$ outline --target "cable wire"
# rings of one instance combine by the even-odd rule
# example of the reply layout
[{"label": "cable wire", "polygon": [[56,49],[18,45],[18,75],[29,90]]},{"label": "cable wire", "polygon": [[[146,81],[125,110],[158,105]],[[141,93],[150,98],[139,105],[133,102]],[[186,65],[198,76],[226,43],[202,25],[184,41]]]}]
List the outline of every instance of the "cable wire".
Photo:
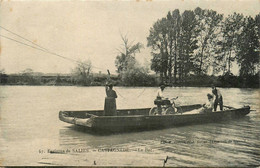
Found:
[{"label": "cable wire", "polygon": [[[45,48],[25,38],[24,38],[21,36],[6,29],[1,26],[0,27],[3,29],[14,34],[19,37],[37,46],[38,47],[33,46],[17,40],[3,35],[1,33],[0,36],[9,40],[11,40],[20,44],[30,47],[34,49],[39,50],[46,53],[57,56],[64,59],[75,62],[79,64],[84,64],[86,63],[82,62],[66,57],[56,53],[52,52]],[[92,65],[92,67],[97,69],[104,70],[106,69],[104,68],[100,68]]]},{"label": "cable wire", "polygon": [[11,31],[7,29],[0,25],[0,28],[4,29],[6,31],[19,37],[37,46],[40,48],[45,49],[43,50],[49,51],[49,50],[41,46],[30,40],[19,35],[18,34]]}]

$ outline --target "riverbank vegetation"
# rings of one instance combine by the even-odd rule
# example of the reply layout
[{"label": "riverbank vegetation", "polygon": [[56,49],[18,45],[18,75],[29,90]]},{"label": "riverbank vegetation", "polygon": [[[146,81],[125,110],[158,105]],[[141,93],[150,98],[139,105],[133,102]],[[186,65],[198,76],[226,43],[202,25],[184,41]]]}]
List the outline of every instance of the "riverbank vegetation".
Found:
[{"label": "riverbank vegetation", "polygon": [[[246,87],[259,88],[259,77],[260,25],[260,13],[254,17],[236,13],[226,16],[215,11],[206,9],[197,8],[193,10],[186,10],[182,13],[177,9],[168,12],[166,16],[157,20],[150,28],[147,40],[147,47],[151,49],[151,63],[149,66],[140,64],[135,57],[146,46],[139,42],[135,43],[129,41],[128,37],[121,35],[122,45],[118,50],[115,61],[117,73],[109,77],[115,85],[122,86],[157,86],[161,83],[171,86],[210,86],[214,84],[220,87]],[[91,72],[93,67],[90,60],[77,64],[70,74],[51,74],[35,73],[32,69],[27,69],[17,74],[5,74],[3,69],[0,72],[0,83],[12,85],[70,85],[93,86],[104,85],[108,78],[108,74],[95,73]],[[239,75],[232,75],[232,68],[236,64],[239,69]]]},{"label": "riverbank vegetation", "polygon": [[[22,74],[23,73],[9,75],[1,73],[0,76],[0,85],[35,85],[58,86],[71,86],[75,85],[80,86],[104,86],[108,78],[107,74],[93,73],[89,74],[88,80],[84,80],[85,82],[77,79],[74,75],[70,74],[47,74],[31,72],[32,73]],[[209,87],[214,84],[220,87],[226,87],[249,88],[259,88],[259,78],[258,74],[250,76],[247,76],[247,78],[226,74],[227,75],[216,76],[202,75],[198,76],[194,75],[190,75],[186,80],[186,83],[175,83],[168,86],[175,86],[182,87],[180,86],[195,87]],[[113,84],[117,86],[150,86],[148,87],[158,86],[160,83],[160,77],[155,74],[147,74],[143,75],[141,70],[132,69],[124,74],[124,78],[122,79],[117,75],[111,75],[110,78]]]}]

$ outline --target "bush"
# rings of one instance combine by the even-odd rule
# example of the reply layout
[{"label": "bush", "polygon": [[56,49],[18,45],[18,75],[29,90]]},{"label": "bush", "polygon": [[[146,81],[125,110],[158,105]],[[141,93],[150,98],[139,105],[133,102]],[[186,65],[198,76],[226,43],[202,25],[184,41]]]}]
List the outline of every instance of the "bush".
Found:
[{"label": "bush", "polygon": [[121,78],[123,85],[128,86],[152,86],[156,85],[156,82],[155,77],[152,76],[148,74],[146,70],[144,68],[137,65],[136,65],[131,68],[129,68],[125,71],[121,73]]}]

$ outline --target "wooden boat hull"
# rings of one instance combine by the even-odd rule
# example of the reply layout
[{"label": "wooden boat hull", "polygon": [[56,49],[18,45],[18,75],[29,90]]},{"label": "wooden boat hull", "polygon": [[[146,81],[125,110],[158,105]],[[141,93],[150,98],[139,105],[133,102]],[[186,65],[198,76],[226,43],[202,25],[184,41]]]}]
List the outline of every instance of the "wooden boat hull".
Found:
[{"label": "wooden boat hull", "polygon": [[155,129],[183,125],[201,123],[216,122],[216,121],[233,119],[241,117],[246,115],[251,112],[249,106],[237,109],[231,107],[223,111],[220,111],[209,113],[200,114],[200,113],[191,114],[187,113],[191,110],[198,109],[202,106],[198,104],[197,105],[183,106],[179,107],[182,111],[182,113],[173,114],[165,115],[149,115],[150,108],[136,109],[127,109],[117,110],[117,116],[103,116],[103,110],[81,111],[60,111],[59,116],[60,120],[69,123],[76,125],[83,126],[90,129],[97,131],[110,131],[114,132],[121,131],[130,131],[144,129]]}]

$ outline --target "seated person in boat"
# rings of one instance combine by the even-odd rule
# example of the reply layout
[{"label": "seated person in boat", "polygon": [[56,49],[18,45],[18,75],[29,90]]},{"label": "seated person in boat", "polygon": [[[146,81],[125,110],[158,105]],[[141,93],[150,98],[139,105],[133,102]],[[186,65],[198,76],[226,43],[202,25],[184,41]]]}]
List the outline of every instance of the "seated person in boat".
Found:
[{"label": "seated person in boat", "polygon": [[191,114],[206,113],[211,113],[213,110],[214,104],[213,99],[213,95],[209,94],[207,94],[208,101],[204,104],[203,104],[201,108],[192,110],[193,111],[185,112],[185,114]]},{"label": "seated person in boat", "polygon": [[213,95],[209,94],[207,94],[208,102],[202,105],[204,106],[200,109],[200,113],[205,113],[212,112],[214,104],[213,99]]},{"label": "seated person in boat", "polygon": [[115,91],[113,89],[113,85],[111,82],[110,84],[106,84],[105,88],[106,90],[106,95],[104,109],[104,115],[107,116],[115,116],[117,115],[116,110],[116,101],[117,95]]},{"label": "seated person in boat", "polygon": [[213,84],[212,88],[212,92],[214,96],[214,111],[218,110],[217,109],[218,104],[219,105],[221,112],[223,109],[223,100],[221,92],[220,93],[219,89],[217,89]]},{"label": "seated person in boat", "polygon": [[162,112],[162,108],[161,106],[170,102],[166,102],[167,100],[165,102],[163,94],[165,87],[165,85],[163,84],[161,84],[159,89],[156,94],[156,98],[154,102],[155,105],[157,105],[158,113],[159,114],[163,113]]},{"label": "seated person in boat", "polygon": [[157,107],[157,109],[155,113],[160,115],[163,114],[173,114],[177,112],[177,108],[176,110],[175,105],[174,99],[175,101],[178,97],[170,99],[164,97],[163,94],[165,87],[165,85],[161,84],[159,89],[156,94],[156,100],[155,98],[154,103]]}]

